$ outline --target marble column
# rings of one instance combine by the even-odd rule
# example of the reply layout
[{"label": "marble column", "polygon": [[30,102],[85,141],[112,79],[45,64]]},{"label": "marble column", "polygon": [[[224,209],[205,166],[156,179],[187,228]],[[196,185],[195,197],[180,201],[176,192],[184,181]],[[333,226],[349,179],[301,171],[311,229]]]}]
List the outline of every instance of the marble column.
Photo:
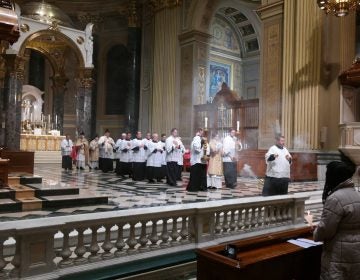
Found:
[{"label": "marble column", "polygon": [[321,85],[320,80],[320,74],[322,59],[321,51],[322,37],[322,24],[321,17],[324,13],[317,6],[316,2],[311,0],[305,0],[301,1],[285,1],[284,4],[284,34],[283,71],[282,106],[282,125],[289,147],[302,150],[311,150],[318,149],[320,145],[319,136],[319,97]]},{"label": "marble column", "polygon": [[53,113],[52,118],[54,125],[54,129],[59,130],[62,136],[63,132],[64,116],[64,98],[66,91],[66,84],[69,80],[63,75],[56,75],[52,77],[53,85],[52,84],[53,92]]},{"label": "marble column", "polygon": [[4,103],[5,105],[5,98],[4,87],[6,75],[6,60],[4,56],[0,54],[0,147],[3,147],[5,144],[5,121],[6,117]]},{"label": "marble column", "polygon": [[80,77],[78,80],[78,85],[76,97],[76,130],[77,134],[84,132],[86,139],[90,139],[92,135],[91,132],[91,122],[92,116],[91,112],[92,104],[92,89],[94,82],[91,76],[92,70],[87,68],[81,71]]},{"label": "marble column", "polygon": [[128,129],[135,135],[136,130],[138,130],[139,114],[140,83],[140,73],[141,41],[141,29],[135,26],[133,27],[130,26],[128,29],[128,40],[127,47],[129,52],[130,60],[129,58],[128,78],[129,76],[128,85],[128,92],[126,108],[126,116],[130,116],[128,124]]},{"label": "marble column", "polygon": [[262,45],[260,66],[261,70],[260,85],[261,89],[259,103],[259,133],[258,148],[267,148],[274,143],[276,122],[281,120],[281,97],[282,75],[282,55],[283,33],[283,1],[271,1],[263,0],[262,2],[263,6],[258,9],[257,11],[262,21],[261,39]]},{"label": "marble column", "polygon": [[[205,95],[205,92],[200,92],[204,87],[199,87],[199,78],[202,77],[202,73],[206,73],[209,54],[209,41],[211,36],[212,35],[194,30],[181,34],[179,37],[181,51],[180,89],[180,116],[181,120],[179,123],[179,130],[184,139],[184,143],[190,143],[194,132],[196,128],[194,128],[194,105],[197,105]],[[203,78],[206,82],[206,77]]]},{"label": "marble column", "polygon": [[20,150],[21,117],[21,111],[22,89],[23,82],[24,76],[24,59],[15,55],[6,55],[7,65],[8,72],[6,77],[4,93],[5,93],[5,112],[6,116],[5,123],[5,145],[8,149],[13,150]]}]

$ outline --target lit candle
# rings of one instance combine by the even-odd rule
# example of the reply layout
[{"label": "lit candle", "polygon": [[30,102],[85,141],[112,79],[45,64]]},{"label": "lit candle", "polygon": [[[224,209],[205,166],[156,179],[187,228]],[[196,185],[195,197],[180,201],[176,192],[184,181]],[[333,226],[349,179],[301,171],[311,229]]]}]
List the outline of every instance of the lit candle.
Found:
[{"label": "lit candle", "polygon": [[205,129],[207,129],[208,125],[208,119],[209,118],[205,117]]},{"label": "lit candle", "polygon": [[48,116],[48,121],[50,125],[51,120],[50,113]]},{"label": "lit candle", "polygon": [[57,115],[55,115],[55,129],[57,129],[57,122],[58,118],[57,120]]},{"label": "lit candle", "polygon": [[33,119],[33,113],[30,113],[30,120],[32,123]]},{"label": "lit candle", "polygon": [[240,127],[240,121],[237,121],[237,131],[239,131]]}]

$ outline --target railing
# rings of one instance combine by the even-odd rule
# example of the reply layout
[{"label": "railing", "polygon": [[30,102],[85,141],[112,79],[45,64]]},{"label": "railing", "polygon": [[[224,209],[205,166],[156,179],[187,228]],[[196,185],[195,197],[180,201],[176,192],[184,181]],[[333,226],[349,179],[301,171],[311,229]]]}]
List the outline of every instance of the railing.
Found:
[{"label": "railing", "polygon": [[304,225],[304,202],[308,197],[304,195],[297,194],[291,195],[268,197],[256,197],[158,207],[135,209],[68,216],[0,223],[0,278],[24,277],[42,274],[42,279],[47,279],[46,275],[54,279],[58,276],[127,262],[137,259],[193,249],[216,243],[243,238],[260,234],[284,230]]}]

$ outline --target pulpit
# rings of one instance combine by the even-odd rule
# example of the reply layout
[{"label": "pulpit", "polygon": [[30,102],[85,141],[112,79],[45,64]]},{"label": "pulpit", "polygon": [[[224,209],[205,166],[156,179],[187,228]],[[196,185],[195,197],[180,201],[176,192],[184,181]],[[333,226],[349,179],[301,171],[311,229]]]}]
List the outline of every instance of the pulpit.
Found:
[{"label": "pulpit", "polygon": [[281,280],[298,279],[315,280],[319,279],[322,247],[321,245],[305,248],[286,242],[291,239],[303,238],[312,239],[312,234],[309,227],[305,228],[297,229],[255,237],[202,249],[197,249],[197,280],[204,280],[233,279],[250,280]]}]

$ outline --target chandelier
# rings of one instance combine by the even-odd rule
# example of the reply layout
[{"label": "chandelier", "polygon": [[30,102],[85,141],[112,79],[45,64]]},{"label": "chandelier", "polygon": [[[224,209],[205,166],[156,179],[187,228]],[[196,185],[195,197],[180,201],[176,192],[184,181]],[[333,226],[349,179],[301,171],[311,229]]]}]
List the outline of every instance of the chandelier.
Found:
[{"label": "chandelier", "polygon": [[320,9],[324,10],[326,14],[330,14],[329,13],[333,14],[338,17],[342,17],[348,15],[349,11],[356,10],[359,6],[360,8],[360,0],[317,0],[317,3]]}]

